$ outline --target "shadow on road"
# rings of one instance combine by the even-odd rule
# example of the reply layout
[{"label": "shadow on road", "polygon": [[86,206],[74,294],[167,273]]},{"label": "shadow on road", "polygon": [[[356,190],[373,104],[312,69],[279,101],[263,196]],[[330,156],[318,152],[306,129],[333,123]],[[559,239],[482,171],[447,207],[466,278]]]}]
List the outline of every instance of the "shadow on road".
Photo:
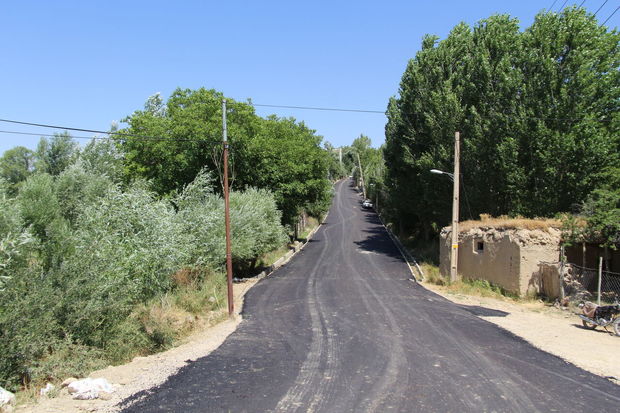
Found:
[{"label": "shadow on road", "polygon": [[[615,335],[614,334],[611,330],[606,330],[602,327],[598,327],[595,329],[590,329],[585,327],[581,324],[573,323],[572,325],[575,327],[579,328],[579,329],[591,331],[597,333],[602,333],[611,335]],[[607,326],[610,327],[612,326]]]},{"label": "shadow on road", "polygon": [[492,309],[474,305],[473,306],[461,305],[456,305],[460,308],[476,316],[491,317],[506,317],[509,313],[504,311]]}]

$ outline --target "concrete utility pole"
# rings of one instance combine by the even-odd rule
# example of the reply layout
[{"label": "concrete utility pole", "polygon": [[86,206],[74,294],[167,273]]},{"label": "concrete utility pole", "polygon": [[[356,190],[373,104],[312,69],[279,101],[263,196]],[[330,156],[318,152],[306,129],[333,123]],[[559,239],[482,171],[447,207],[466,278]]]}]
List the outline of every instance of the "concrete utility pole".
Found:
[{"label": "concrete utility pole", "polygon": [[460,133],[455,131],[454,162],[453,185],[453,198],[452,221],[451,254],[451,260],[450,281],[453,282],[457,280],[458,272],[458,241],[459,205],[459,192],[460,170]]},{"label": "concrete utility pole", "polygon": [[229,184],[228,179],[228,152],[229,146],[227,138],[226,105],[226,100],[223,98],[222,103],[223,140],[223,165],[224,187],[225,220],[226,254],[227,283],[228,295],[228,312],[230,317],[232,317],[234,310],[234,305],[232,275],[231,235],[230,226]]},{"label": "concrete utility pole", "polygon": [[359,153],[356,152],[358,162],[358,166],[360,171],[360,178],[362,186],[363,194],[364,199],[366,199],[366,195],[365,184],[363,174],[363,172],[360,160]]}]

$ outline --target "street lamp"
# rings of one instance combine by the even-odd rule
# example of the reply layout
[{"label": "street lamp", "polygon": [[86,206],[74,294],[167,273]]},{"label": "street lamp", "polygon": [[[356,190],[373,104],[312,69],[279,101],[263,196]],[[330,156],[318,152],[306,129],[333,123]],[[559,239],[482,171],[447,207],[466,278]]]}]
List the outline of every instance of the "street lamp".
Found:
[{"label": "street lamp", "polygon": [[430,172],[434,174],[447,175],[453,182],[454,180],[454,175],[450,173],[446,172],[436,169],[431,169]]},{"label": "street lamp", "polygon": [[450,281],[453,282],[457,280],[458,270],[458,232],[459,210],[459,197],[460,153],[460,133],[455,131],[454,163],[454,173],[450,173],[435,169],[431,169],[430,172],[434,174],[447,175],[453,182],[453,200],[452,217],[451,238]]}]

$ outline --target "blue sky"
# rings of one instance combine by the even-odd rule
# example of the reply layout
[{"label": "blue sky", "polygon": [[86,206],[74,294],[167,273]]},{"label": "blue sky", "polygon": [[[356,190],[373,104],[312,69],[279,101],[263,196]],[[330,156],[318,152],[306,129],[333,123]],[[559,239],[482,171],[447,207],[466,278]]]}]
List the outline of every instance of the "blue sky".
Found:
[{"label": "blue sky", "polygon": [[[429,33],[444,38],[453,26],[462,21],[472,24],[494,13],[506,13],[519,19],[523,27],[529,26],[537,13],[553,4],[553,0],[411,1],[234,1],[28,1],[6,0],[0,14],[1,64],[0,89],[0,118],[107,131],[111,124],[141,108],[148,97],[159,91],[166,99],[175,88],[214,88],[237,100],[252,99],[254,103],[265,104],[367,109],[384,111],[389,97],[395,95],[407,62],[419,49],[423,35]],[[385,115],[373,114],[256,108],[261,117],[273,113],[302,120],[336,146],[348,144],[361,133],[368,135],[376,147],[384,141]],[[18,145],[35,148],[40,137],[0,133],[0,152]],[[0,123],[0,130],[47,134],[54,130]],[[596,15],[603,22],[620,4],[620,0],[609,0]],[[593,13],[603,4],[604,0],[586,0],[584,6]],[[606,24],[616,28],[620,22],[620,10]],[[552,10],[557,11],[565,1],[557,0]],[[582,3],[578,0],[566,2],[566,6]],[[74,132],[81,137],[93,134]]]}]

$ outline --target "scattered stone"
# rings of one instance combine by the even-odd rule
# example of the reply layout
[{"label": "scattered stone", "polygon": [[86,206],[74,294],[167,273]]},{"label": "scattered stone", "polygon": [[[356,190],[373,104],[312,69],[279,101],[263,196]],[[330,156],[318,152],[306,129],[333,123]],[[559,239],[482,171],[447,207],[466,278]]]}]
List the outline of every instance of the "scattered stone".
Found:
[{"label": "scattered stone", "polygon": [[0,412],[9,412],[13,410],[13,406],[15,403],[15,395],[1,387],[0,388]]},{"label": "scattered stone", "polygon": [[98,398],[101,392],[112,393],[115,391],[112,385],[104,378],[99,378],[95,379],[89,378],[75,381],[68,385],[69,393],[71,393],[73,398],[79,400],[89,400]]},{"label": "scattered stone", "polygon": [[43,396],[47,396],[51,391],[55,389],[55,386],[52,384],[48,382],[45,387],[40,390],[40,395]]},{"label": "scattered stone", "polygon": [[61,388],[64,388],[68,386],[73,382],[77,381],[79,379],[72,377],[65,379],[61,384]]},{"label": "scattered stone", "polygon": [[99,399],[104,400],[111,400],[113,396],[112,393],[104,392],[106,391],[102,391],[100,392],[99,393]]}]

